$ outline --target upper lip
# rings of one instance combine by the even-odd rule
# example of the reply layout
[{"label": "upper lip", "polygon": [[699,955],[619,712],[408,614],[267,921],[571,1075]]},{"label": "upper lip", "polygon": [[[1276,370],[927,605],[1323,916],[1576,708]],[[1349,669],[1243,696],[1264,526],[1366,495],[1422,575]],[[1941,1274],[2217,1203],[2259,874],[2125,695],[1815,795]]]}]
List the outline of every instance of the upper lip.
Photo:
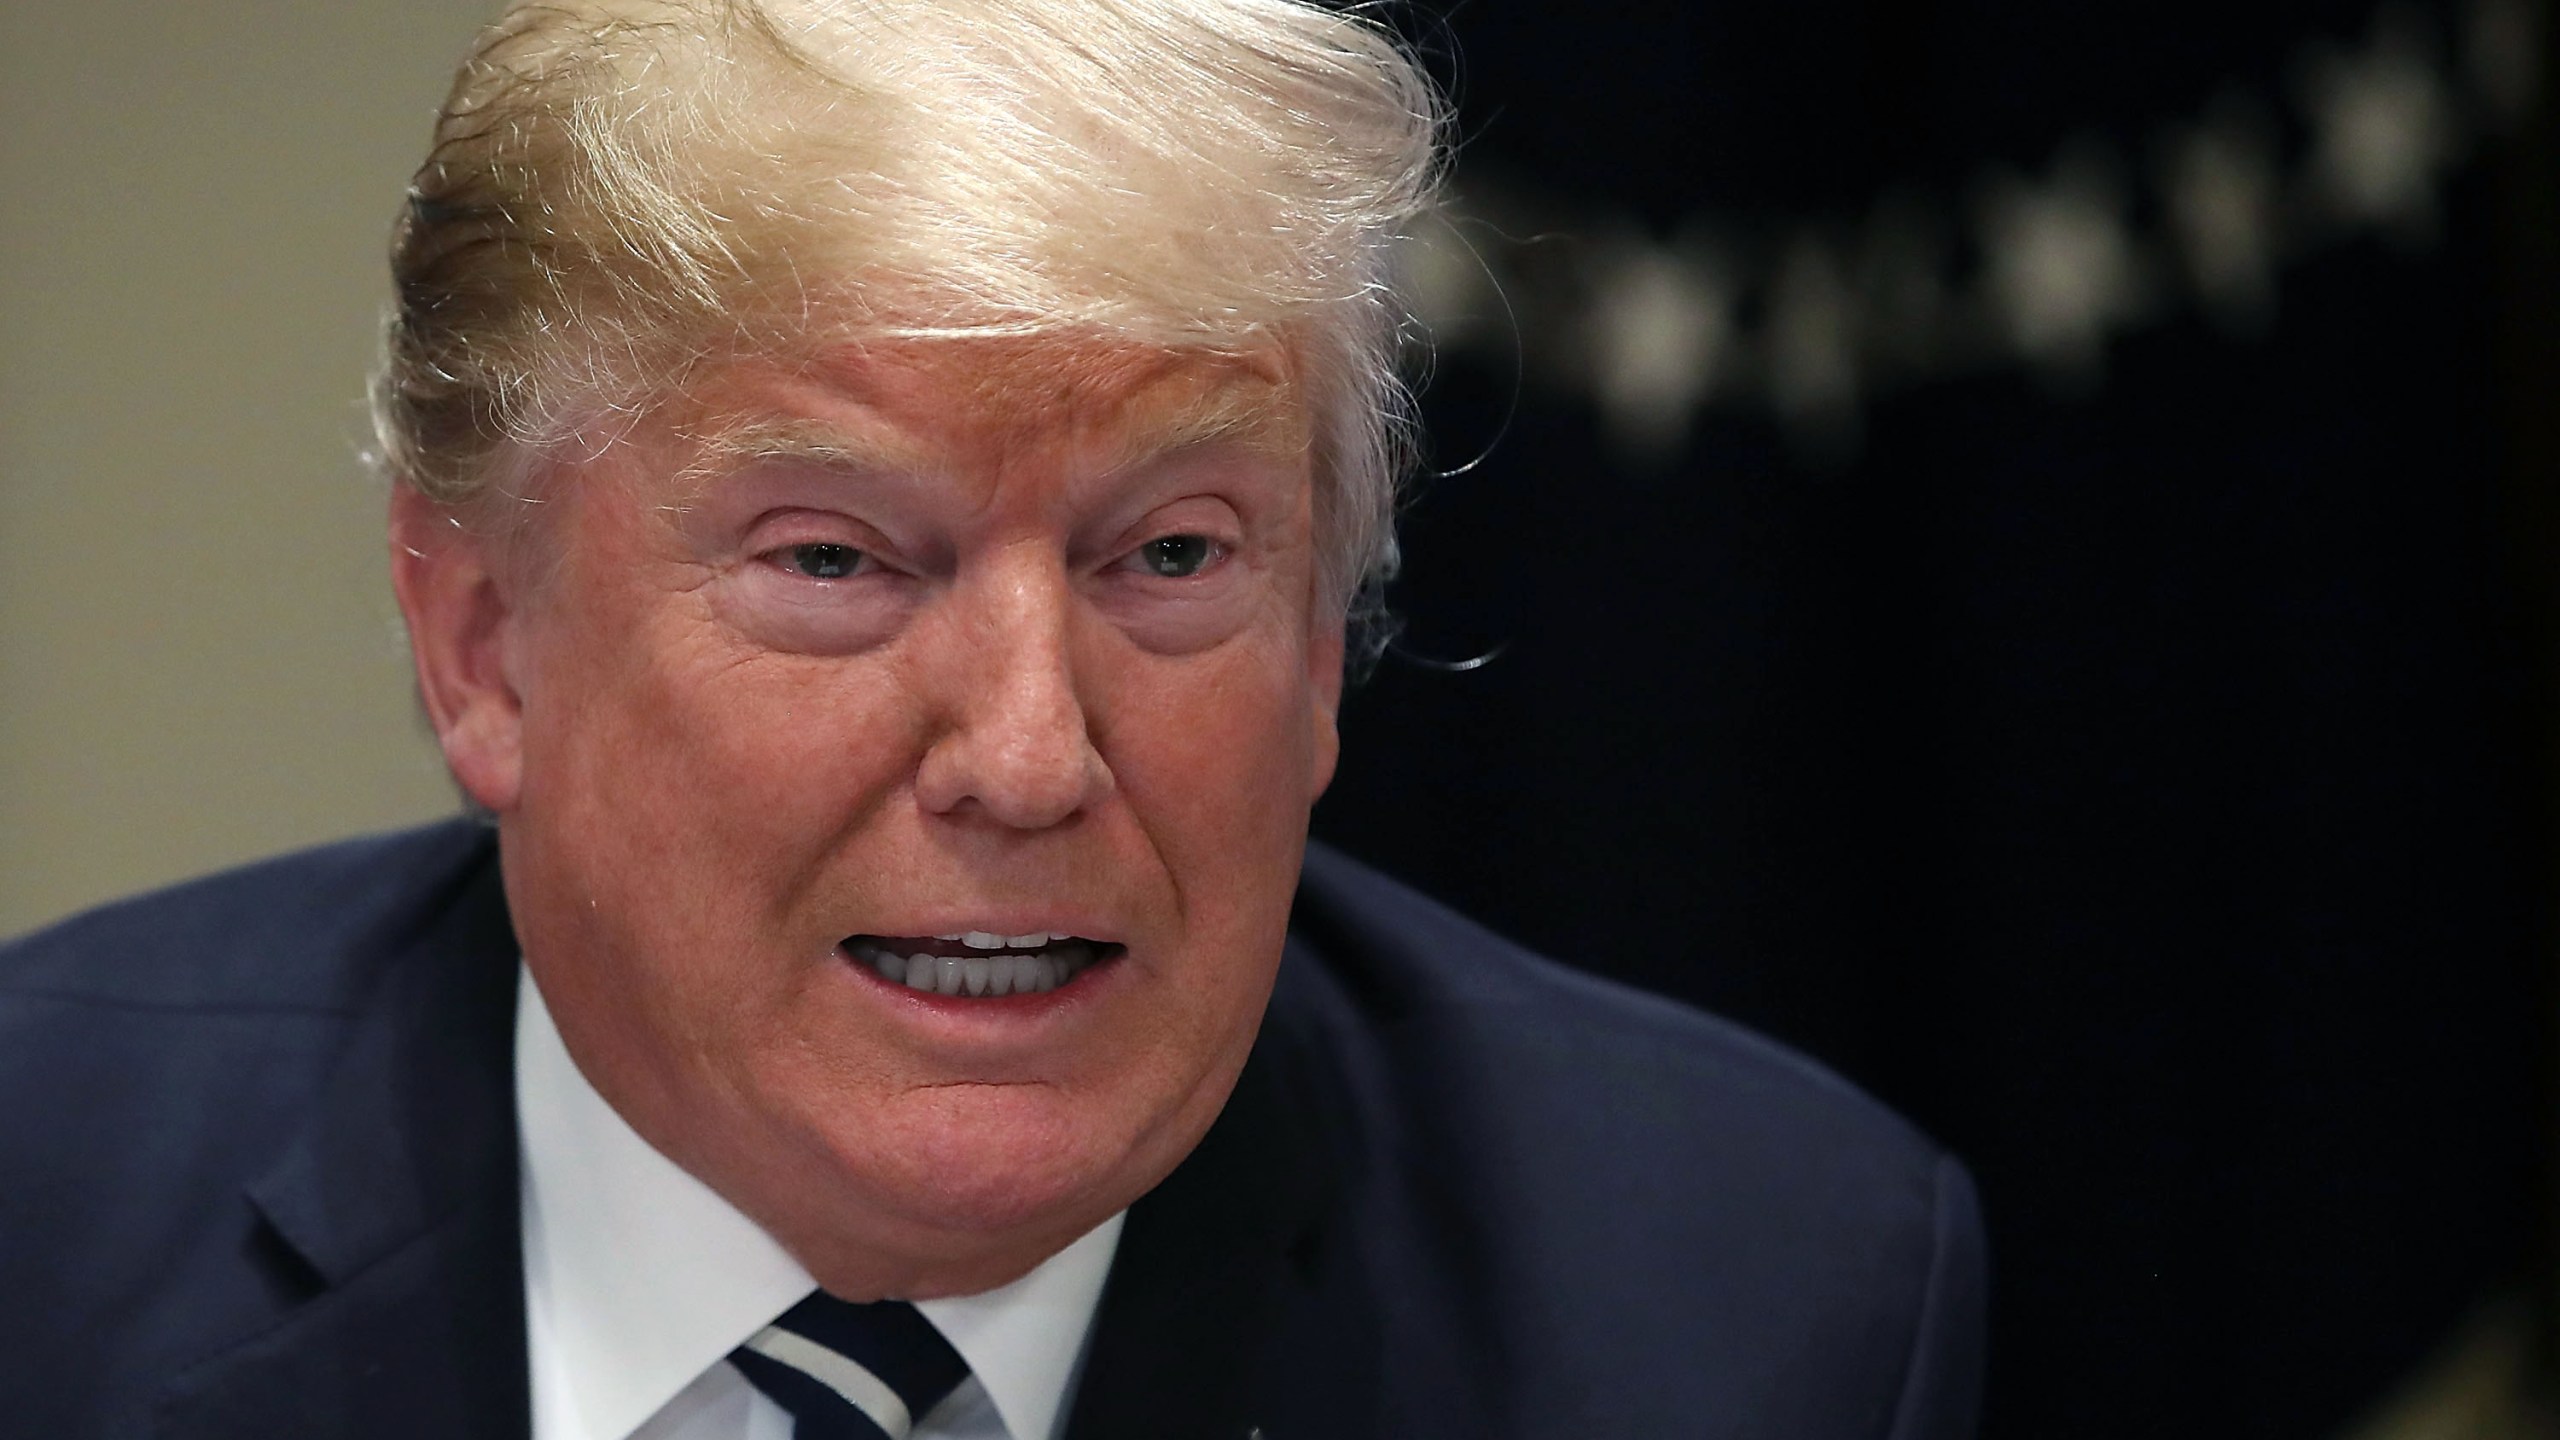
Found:
[{"label": "upper lip", "polygon": [[910,928],[873,928],[849,933],[847,937],[886,940],[942,940],[974,935],[1009,940],[1017,936],[1044,935],[1060,939],[1077,939],[1100,945],[1121,943],[1106,926],[1052,918],[1025,920],[1020,917],[1005,917],[995,920],[977,916],[969,919],[918,922]]}]

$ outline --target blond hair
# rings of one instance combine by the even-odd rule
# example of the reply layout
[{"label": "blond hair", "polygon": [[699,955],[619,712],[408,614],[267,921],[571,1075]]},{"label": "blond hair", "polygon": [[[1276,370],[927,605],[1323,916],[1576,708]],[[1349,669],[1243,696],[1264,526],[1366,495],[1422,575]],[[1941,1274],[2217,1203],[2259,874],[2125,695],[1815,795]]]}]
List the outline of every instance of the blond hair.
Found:
[{"label": "blond hair", "polygon": [[1437,185],[1445,112],[1431,85],[1387,33],[1366,18],[1294,0],[522,0],[481,34],[459,73],[393,240],[394,303],[372,395],[380,453],[395,480],[463,511],[479,507],[571,428],[663,399],[706,359],[859,338],[1057,335],[1230,353],[1282,343],[1294,354],[1315,425],[1319,577],[1330,600],[1356,616],[1393,566],[1392,512],[1410,414],[1395,368],[1405,312],[1389,284],[1389,249]]}]

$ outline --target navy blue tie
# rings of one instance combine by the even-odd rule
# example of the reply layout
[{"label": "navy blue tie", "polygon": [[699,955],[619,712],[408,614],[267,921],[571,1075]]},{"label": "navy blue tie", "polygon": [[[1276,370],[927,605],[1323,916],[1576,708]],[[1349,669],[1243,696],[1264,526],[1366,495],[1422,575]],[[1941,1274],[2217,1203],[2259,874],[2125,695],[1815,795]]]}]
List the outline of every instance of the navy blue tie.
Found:
[{"label": "navy blue tie", "polygon": [[820,1292],[814,1293],[731,1353],[729,1360],[755,1386],[794,1417],[794,1440],[906,1440],[913,1424],[951,1393],[969,1373],[965,1360],[911,1304],[895,1300],[855,1305]]}]

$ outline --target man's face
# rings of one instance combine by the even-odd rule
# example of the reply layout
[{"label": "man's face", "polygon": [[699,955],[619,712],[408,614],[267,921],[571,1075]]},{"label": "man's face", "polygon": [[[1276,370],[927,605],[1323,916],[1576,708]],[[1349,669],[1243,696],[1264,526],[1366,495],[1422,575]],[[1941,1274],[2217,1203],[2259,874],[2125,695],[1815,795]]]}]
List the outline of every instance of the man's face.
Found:
[{"label": "man's face", "polygon": [[500,564],[464,541],[410,556],[414,567],[485,566],[469,621],[443,622],[403,574],[413,629],[443,624],[481,690],[439,701],[435,642],[420,641],[430,700],[459,776],[499,817],[507,894],[530,965],[580,1067],[646,1138],[758,1219],[838,1293],[929,1295],[1006,1282],[1153,1186],[1213,1120],[1250,1048],[1278,961],[1311,805],[1333,770],[1341,633],[1315,599],[1308,425],[1286,364],[946,341],[838,354],[813,367],[732,366],[589,461],[551,475],[525,563]]}]

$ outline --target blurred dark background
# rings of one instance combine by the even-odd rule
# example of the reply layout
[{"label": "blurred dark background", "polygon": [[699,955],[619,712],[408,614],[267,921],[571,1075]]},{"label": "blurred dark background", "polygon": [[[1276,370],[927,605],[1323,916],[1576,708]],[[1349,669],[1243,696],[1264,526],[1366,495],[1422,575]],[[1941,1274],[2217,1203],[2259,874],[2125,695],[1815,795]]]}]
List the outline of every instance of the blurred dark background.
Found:
[{"label": "blurred dark background", "polygon": [[1346,763],[1317,830],[1558,957],[1720,1010],[1810,1050],[1963,1153],[1982,1182],[1996,1252],[1989,1437],[2514,1435],[2545,1432],[2555,947],[2553,781],[2555,206],[2549,15],[2535,3],[1858,0],[1616,4],[1443,4],[1403,16],[1460,97],[1459,215],[1410,255],[1427,310],[1429,479],[1407,519],[1400,636],[1346,713]]},{"label": "blurred dark background", "polygon": [[[1459,214],[1407,255],[1428,316],[1429,482],[1410,513],[1400,640],[1348,706],[1346,762],[1319,831],[1557,956],[1722,1010],[1818,1054],[1958,1148],[1980,1176],[1994,1238],[1993,1440],[2254,1436],[2416,1440],[2548,1434],[2555,999],[2554,694],[2560,187],[2549,1],[1711,0],[1561,4],[1396,0],[1460,99]],[[384,234],[454,57],[490,0],[0,3],[0,817],[0,933],[114,894],[327,835],[450,812],[451,791],[416,726],[380,565],[379,502],[354,463]]]}]

